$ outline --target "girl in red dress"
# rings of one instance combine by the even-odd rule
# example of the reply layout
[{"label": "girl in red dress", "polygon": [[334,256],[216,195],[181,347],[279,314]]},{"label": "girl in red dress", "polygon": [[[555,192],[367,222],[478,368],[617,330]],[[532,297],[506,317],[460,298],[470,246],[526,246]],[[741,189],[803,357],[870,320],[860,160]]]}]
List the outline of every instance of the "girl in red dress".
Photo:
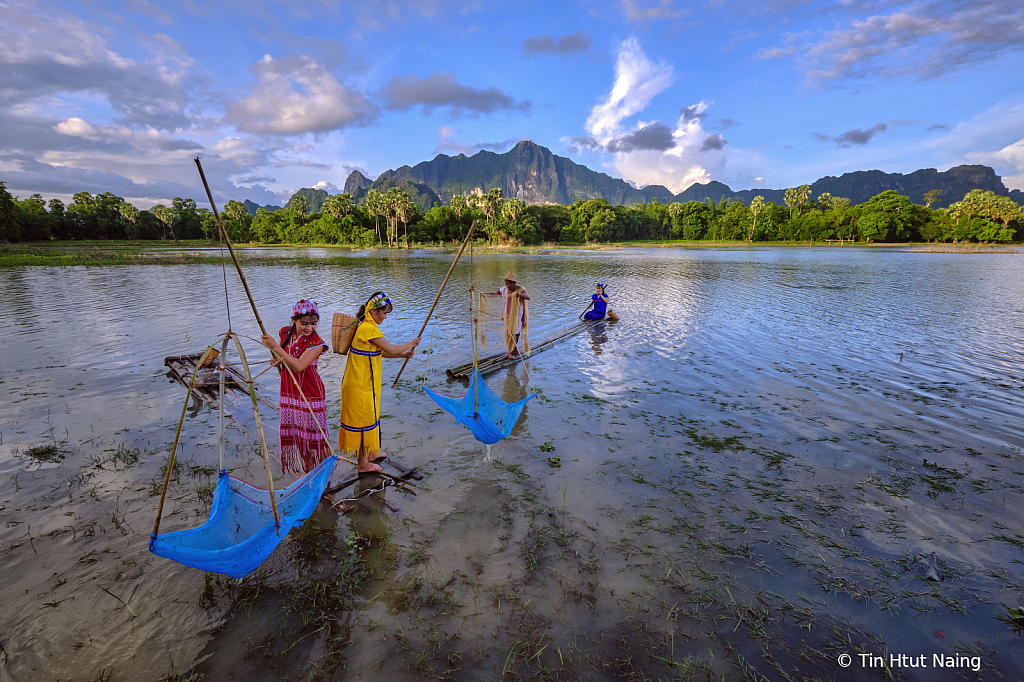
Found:
[{"label": "girl in red dress", "polygon": [[280,416],[280,449],[283,470],[299,476],[312,470],[331,454],[325,438],[327,429],[325,388],[317,370],[317,360],[328,346],[316,333],[319,316],[316,302],[303,299],[293,305],[292,325],[280,329],[280,343],[267,334],[261,336],[262,343],[276,353],[274,364],[287,363],[302,390],[301,396],[290,374],[281,368]]}]

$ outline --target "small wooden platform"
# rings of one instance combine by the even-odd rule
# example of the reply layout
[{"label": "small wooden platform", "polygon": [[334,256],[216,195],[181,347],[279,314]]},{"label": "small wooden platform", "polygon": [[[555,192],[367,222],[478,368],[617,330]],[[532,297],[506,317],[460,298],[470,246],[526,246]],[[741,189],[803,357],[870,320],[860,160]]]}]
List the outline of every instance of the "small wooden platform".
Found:
[{"label": "small wooden platform", "polygon": [[[534,355],[550,348],[558,341],[593,327],[598,324],[611,322],[607,319],[592,321],[581,321],[548,337],[536,344],[532,344],[531,353],[526,357],[531,359]],[[512,366],[521,361],[523,357],[508,358],[506,353],[503,349],[501,352],[482,358],[478,359],[477,366],[482,377],[506,367]],[[452,380],[469,381],[474,363],[471,362],[446,370],[447,377]]]},{"label": "small wooden platform", "polygon": [[[347,472],[330,480],[324,494],[332,494],[352,485],[361,478],[380,475],[375,473],[369,473],[361,474],[354,470]],[[418,471],[418,467],[408,468],[389,457],[379,464],[384,468],[391,468],[398,472],[398,475],[387,472],[394,478],[402,480],[422,480],[423,476]],[[338,466],[345,466],[344,461]]]},{"label": "small wooden platform", "polygon": [[[218,408],[219,376],[219,359],[215,359],[209,367],[201,367],[196,375],[196,383],[191,388],[191,393],[199,400],[209,405],[214,409]],[[165,357],[164,364],[169,368],[168,375],[176,379],[184,386],[188,386],[192,374],[205,351],[197,353]],[[229,365],[225,370],[225,389],[227,395],[240,395],[249,400],[248,391],[244,375],[234,367]],[[279,411],[278,403],[263,395],[259,384],[254,382],[258,400],[271,409]]]}]

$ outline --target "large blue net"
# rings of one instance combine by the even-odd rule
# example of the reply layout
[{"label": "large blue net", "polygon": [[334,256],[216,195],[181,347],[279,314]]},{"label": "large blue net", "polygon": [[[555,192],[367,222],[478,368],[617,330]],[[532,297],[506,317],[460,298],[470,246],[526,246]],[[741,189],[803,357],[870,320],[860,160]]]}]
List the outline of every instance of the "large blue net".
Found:
[{"label": "large blue net", "polygon": [[281,522],[279,536],[276,530],[269,492],[252,486],[221,471],[215,491],[210,515],[206,523],[197,528],[151,536],[149,547],[152,553],[201,570],[224,574],[234,578],[242,578],[256,569],[282,540],[290,529],[303,523],[314,510],[324,492],[338,459],[333,455],[285,489],[275,491]]},{"label": "large blue net", "polygon": [[[477,440],[489,445],[498,442],[510,434],[521,414],[525,405],[536,394],[531,394],[521,400],[508,404],[498,396],[480,379],[479,370],[474,369],[467,394],[461,398],[453,398],[439,394],[428,388],[424,387],[425,392],[440,406],[455,417],[472,432]],[[474,397],[474,389],[478,385],[476,401]]]}]

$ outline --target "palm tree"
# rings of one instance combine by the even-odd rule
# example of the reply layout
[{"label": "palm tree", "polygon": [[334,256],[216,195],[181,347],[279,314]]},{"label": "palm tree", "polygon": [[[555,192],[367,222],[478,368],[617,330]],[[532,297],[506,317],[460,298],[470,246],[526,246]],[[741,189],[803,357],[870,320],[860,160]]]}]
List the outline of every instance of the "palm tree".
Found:
[{"label": "palm tree", "polygon": [[129,203],[125,202],[118,206],[121,216],[131,225],[126,231],[128,238],[133,240],[138,238],[138,231],[136,227],[136,223],[139,213],[138,209]]},{"label": "palm tree", "polygon": [[798,190],[795,188],[789,188],[785,190],[784,201],[786,205],[790,210],[790,222],[793,218],[793,208],[798,202]]},{"label": "palm tree", "polygon": [[322,210],[332,216],[339,219],[352,213],[353,207],[352,195],[347,194],[338,194],[327,197],[323,204]]},{"label": "palm tree", "polygon": [[291,201],[289,202],[294,210],[299,214],[300,218],[304,219],[307,215],[309,210],[309,205],[307,199],[303,196],[297,195],[292,197]]},{"label": "palm tree", "polygon": [[753,197],[750,206],[750,210],[754,217],[754,219],[748,237],[748,241],[752,241],[754,232],[755,232],[757,218],[764,208],[765,204],[764,197],[760,195]]},{"label": "palm tree", "polygon": [[375,189],[371,189],[367,192],[364,206],[367,212],[374,216],[375,222],[375,230],[378,236],[379,244],[382,245],[382,240],[379,228],[379,218],[384,214],[383,205],[383,197],[379,191]]}]

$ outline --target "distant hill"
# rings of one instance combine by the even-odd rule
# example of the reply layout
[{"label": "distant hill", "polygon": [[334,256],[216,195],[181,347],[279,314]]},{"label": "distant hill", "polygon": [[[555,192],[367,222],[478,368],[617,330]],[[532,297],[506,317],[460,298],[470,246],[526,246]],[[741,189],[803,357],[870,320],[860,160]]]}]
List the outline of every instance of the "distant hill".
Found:
[{"label": "distant hill", "polygon": [[[839,177],[826,176],[810,184],[813,198],[827,192],[834,196],[849,198],[852,204],[860,204],[887,190],[894,190],[907,197],[914,203],[924,204],[924,193],[934,189],[944,190],[931,207],[942,208],[962,199],[970,190],[979,189],[1010,197],[1019,203],[1024,203],[1024,194],[1019,190],[1008,191],[991,167],[976,165],[962,165],[940,173],[934,169],[922,169],[909,174],[887,173],[877,170],[846,173]],[[755,196],[760,195],[767,201],[773,201],[779,205],[784,205],[784,190],[752,190],[730,191],[727,186],[713,182],[706,185],[694,185],[678,195],[676,201],[701,200],[706,196],[717,202],[723,196],[739,198],[748,204]],[[720,188],[729,190],[723,193]]]},{"label": "distant hill", "polygon": [[[360,205],[364,204],[366,192],[372,188],[384,193],[394,185],[409,193],[421,210],[428,210],[435,202],[449,204],[453,196],[500,188],[506,198],[517,197],[530,204],[571,204],[576,199],[604,198],[612,204],[625,205],[650,202],[655,199],[663,203],[711,200],[717,204],[722,198],[737,198],[748,204],[756,196],[783,206],[785,189],[734,190],[718,181],[693,185],[676,195],[659,184],[638,189],[623,180],[587,168],[530,141],[522,141],[503,155],[483,150],[470,157],[438,155],[433,160],[384,172],[373,182],[358,171],[353,171],[346,180],[344,190]],[[814,198],[826,192],[859,204],[886,190],[895,190],[917,203],[924,203],[924,193],[933,190],[943,190],[932,208],[946,207],[976,188],[1013,198],[1018,204],[1024,204],[1024,191],[1008,190],[991,167],[965,164],[942,172],[932,169],[922,169],[906,175],[875,170],[846,173],[838,177],[827,176],[809,183]],[[319,212],[328,194],[324,190],[302,189],[298,193],[306,197],[311,213]],[[246,200],[246,208],[254,215],[256,205]]]},{"label": "distant hill", "polygon": [[268,211],[274,211],[281,210],[282,207],[274,205],[267,205],[261,206],[247,199],[242,202],[242,203],[250,215],[256,216],[259,208],[263,208]]},{"label": "distant hill", "polygon": [[320,213],[324,202],[330,194],[326,190],[307,188],[301,188],[293,195],[286,204],[285,208],[293,207],[293,203],[296,197],[301,196],[307,200],[308,214]]},{"label": "distant hill", "polygon": [[[436,193],[446,205],[454,195],[501,188],[505,197],[518,197],[530,204],[570,204],[577,198],[603,198],[614,204],[646,203],[655,198],[663,203],[711,200],[717,204],[722,198],[738,198],[747,203],[760,194],[767,200],[783,206],[785,189],[732,190],[729,186],[716,181],[694,185],[675,195],[663,186],[653,185],[638,189],[623,180],[614,178],[553,154],[547,148],[524,140],[503,155],[483,150],[470,157],[439,155],[430,161],[386,171],[373,183],[355,170],[346,181],[345,189],[368,187],[390,178],[424,185]],[[917,203],[924,203],[924,192],[935,189],[944,190],[932,207],[944,207],[962,199],[971,189],[979,189],[1010,197],[1024,205],[1024,193],[1019,190],[1008,191],[992,168],[978,165],[964,165],[942,172],[932,169],[922,169],[906,175],[875,170],[846,173],[839,177],[828,176],[810,183],[813,198],[825,192],[850,199],[853,204],[862,203],[886,190],[895,190]]]},{"label": "distant hill", "polygon": [[[374,185],[386,179],[402,180],[426,186],[439,196],[444,204],[448,204],[454,195],[466,195],[478,191],[485,193],[495,187],[500,188],[506,198],[518,197],[530,204],[570,204],[577,198],[589,199],[602,197],[614,204],[644,203],[655,197],[663,201],[671,201],[673,194],[663,186],[652,186],[639,190],[624,181],[592,170],[563,157],[554,156],[547,148],[525,140],[503,155],[483,150],[470,157],[461,154],[455,157],[442,154],[430,161],[383,172]],[[363,177],[355,170],[346,183],[346,189]]]},{"label": "distant hill", "polygon": [[[411,181],[406,178],[394,177],[383,174],[370,184],[351,194],[357,206],[364,206],[366,194],[372,189],[384,194],[392,187],[397,187],[408,194],[413,202],[424,212],[428,210],[436,203],[441,203],[441,199],[433,189],[425,184]],[[350,183],[346,182],[346,189]],[[354,175],[359,171],[353,171]]]},{"label": "distant hill", "polygon": [[368,188],[372,183],[372,181],[365,177],[362,173],[354,169],[347,179],[344,186],[343,192],[355,196],[359,190]]}]

